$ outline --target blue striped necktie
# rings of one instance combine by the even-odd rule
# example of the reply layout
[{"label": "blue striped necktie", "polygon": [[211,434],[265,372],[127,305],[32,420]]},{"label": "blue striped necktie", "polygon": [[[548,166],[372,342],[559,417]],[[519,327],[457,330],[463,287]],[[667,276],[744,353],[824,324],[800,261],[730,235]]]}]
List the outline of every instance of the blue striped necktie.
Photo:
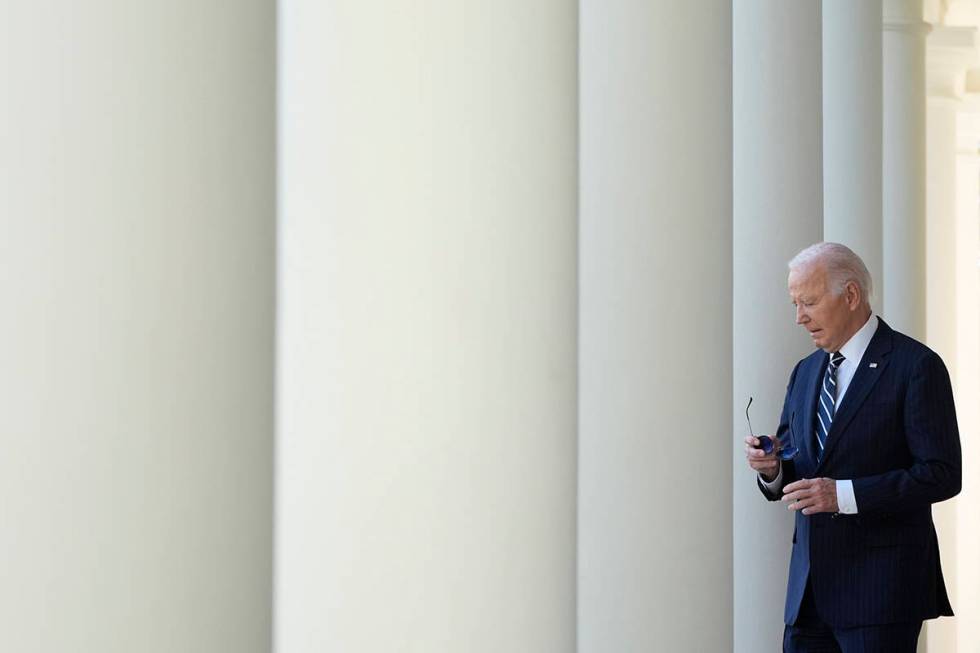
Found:
[{"label": "blue striped necktie", "polygon": [[835,352],[831,356],[825,372],[817,408],[816,438],[818,447],[817,462],[821,460],[829,431],[836,411],[835,400],[838,368],[845,358],[841,353]]}]

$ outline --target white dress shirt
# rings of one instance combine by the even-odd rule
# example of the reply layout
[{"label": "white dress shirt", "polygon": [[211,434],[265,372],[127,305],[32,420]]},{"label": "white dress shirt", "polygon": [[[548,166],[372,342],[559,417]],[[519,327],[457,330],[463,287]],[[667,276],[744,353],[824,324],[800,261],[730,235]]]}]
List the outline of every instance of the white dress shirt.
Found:
[{"label": "white dress shirt", "polygon": [[[873,313],[864,325],[843,345],[839,351],[845,358],[838,368],[836,379],[835,396],[835,411],[840,405],[860,362],[878,327],[879,320]],[[852,480],[836,480],[836,488],[839,513],[846,514],[857,514],[858,510]],[[782,482],[782,466],[773,482],[767,482],[760,476],[761,481],[767,489],[774,493],[780,489]],[[811,432],[807,437],[813,437]]]}]

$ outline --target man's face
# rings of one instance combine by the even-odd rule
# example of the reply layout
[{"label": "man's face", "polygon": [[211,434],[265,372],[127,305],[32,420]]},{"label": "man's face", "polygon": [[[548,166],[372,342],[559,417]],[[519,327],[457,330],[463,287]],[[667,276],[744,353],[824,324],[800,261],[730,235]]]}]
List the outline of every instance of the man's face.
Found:
[{"label": "man's face", "polygon": [[814,345],[828,352],[837,352],[853,334],[853,312],[848,300],[851,288],[837,296],[831,291],[828,285],[825,267],[819,264],[794,269],[790,273],[788,283],[790,297],[796,309],[796,323],[801,325],[809,332]]}]

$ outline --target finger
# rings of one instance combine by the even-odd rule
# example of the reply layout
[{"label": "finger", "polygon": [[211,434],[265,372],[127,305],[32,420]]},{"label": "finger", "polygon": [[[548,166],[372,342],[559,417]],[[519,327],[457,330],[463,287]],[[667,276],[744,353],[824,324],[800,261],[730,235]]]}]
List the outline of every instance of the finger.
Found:
[{"label": "finger", "polygon": [[825,493],[816,493],[813,497],[812,505],[809,512],[834,512],[836,511],[834,499]]},{"label": "finger", "polygon": [[784,488],[784,492],[791,492],[795,490],[811,488],[809,487],[813,484],[811,479],[802,479],[789,484]]},{"label": "finger", "polygon": [[823,504],[818,502],[814,504],[803,509],[802,512],[804,515],[808,515],[827,512],[830,512],[829,508],[828,508]]},{"label": "finger", "polygon": [[753,436],[745,436],[744,440],[746,444],[752,447],[758,447],[759,443],[757,438]]},{"label": "finger", "polygon": [[792,511],[799,511],[803,510],[804,514],[808,514],[807,510],[814,506],[816,502],[811,498],[804,498],[806,499],[799,500],[789,504],[788,509]]},{"label": "finger", "polygon": [[798,501],[804,499],[812,498],[814,494],[812,490],[808,488],[803,488],[790,492],[784,492],[783,501]]}]

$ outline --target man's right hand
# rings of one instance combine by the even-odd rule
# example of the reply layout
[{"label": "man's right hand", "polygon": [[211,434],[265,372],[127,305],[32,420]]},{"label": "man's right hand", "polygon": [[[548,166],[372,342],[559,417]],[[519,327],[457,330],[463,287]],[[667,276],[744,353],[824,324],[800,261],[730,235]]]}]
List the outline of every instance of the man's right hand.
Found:
[{"label": "man's right hand", "polygon": [[780,461],[778,457],[778,452],[779,440],[774,438],[776,446],[771,454],[766,454],[758,447],[760,443],[759,439],[753,436],[745,436],[745,445],[746,457],[751,468],[760,474],[767,483],[775,480],[778,475],[780,467]]}]

